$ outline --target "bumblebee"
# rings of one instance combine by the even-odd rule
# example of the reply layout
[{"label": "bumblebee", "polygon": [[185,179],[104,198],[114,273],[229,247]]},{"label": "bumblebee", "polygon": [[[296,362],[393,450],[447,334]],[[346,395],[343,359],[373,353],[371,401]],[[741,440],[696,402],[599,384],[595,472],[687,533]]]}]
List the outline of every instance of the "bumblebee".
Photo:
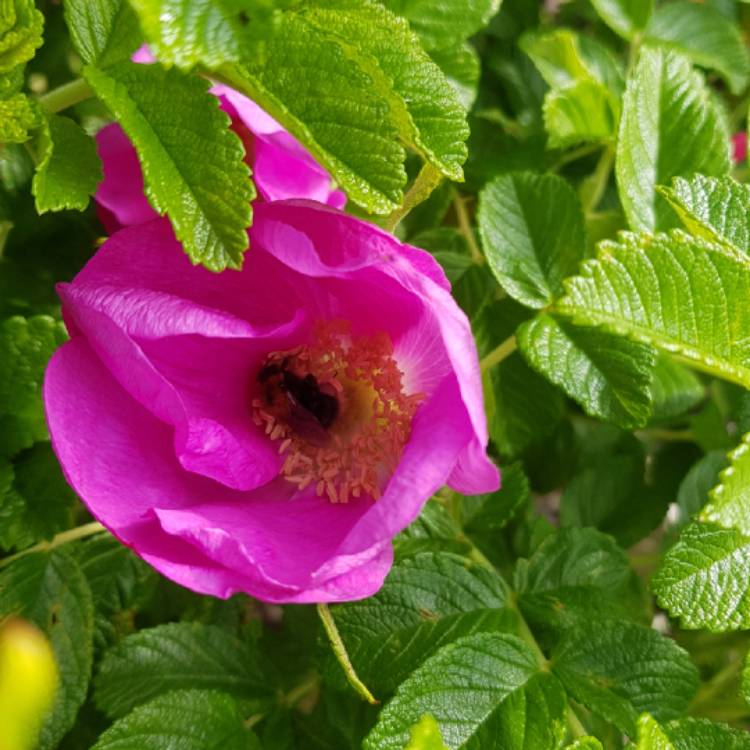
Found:
[{"label": "bumblebee", "polygon": [[329,439],[328,430],[339,415],[339,402],[335,391],[331,386],[320,385],[314,375],[310,374],[300,376],[288,369],[288,357],[279,362],[273,362],[266,365],[259,371],[258,380],[261,388],[264,405],[279,419],[283,421],[301,437],[316,444],[324,444]]}]

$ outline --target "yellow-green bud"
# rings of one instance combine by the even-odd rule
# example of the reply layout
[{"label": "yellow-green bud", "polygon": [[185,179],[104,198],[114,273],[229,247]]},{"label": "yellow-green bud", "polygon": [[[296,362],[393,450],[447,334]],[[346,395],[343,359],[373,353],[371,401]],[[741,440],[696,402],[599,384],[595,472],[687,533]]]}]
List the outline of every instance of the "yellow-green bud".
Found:
[{"label": "yellow-green bud", "polygon": [[52,648],[42,632],[33,625],[20,619],[11,619],[0,625],[0,750],[31,750],[35,747],[43,720],[52,705],[58,681],[58,672]]}]

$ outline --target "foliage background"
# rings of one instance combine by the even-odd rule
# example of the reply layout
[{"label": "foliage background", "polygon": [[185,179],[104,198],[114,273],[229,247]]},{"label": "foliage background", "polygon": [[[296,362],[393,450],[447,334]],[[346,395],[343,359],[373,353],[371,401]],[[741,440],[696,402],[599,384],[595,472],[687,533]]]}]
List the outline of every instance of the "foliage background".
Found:
[{"label": "foliage background", "polygon": [[[731,139],[747,127],[750,7],[736,0],[649,2],[645,0],[574,0],[541,4],[532,0],[288,0],[67,0],[63,3],[0,0],[0,518],[0,615],[21,615],[47,632],[59,662],[62,682],[38,746],[51,748],[362,748],[624,748],[680,750],[749,747],[750,453],[750,238],[746,156],[733,154]],[[429,502],[420,520],[395,539],[396,563],[381,593],[369,600],[329,608],[352,665],[336,658],[314,607],[275,607],[239,595],[225,602],[195,595],[158,576],[108,535],[100,535],[65,483],[49,445],[39,393],[45,362],[65,336],[53,283],[73,278],[105,234],[88,199],[102,175],[91,136],[104,122],[117,118],[138,147],[152,204],[168,214],[190,257],[216,271],[241,264],[253,190],[237,149],[226,148],[216,183],[204,184],[207,151],[172,138],[170,123],[194,124],[208,145],[230,138],[205,95],[208,74],[250,95],[302,141],[348,191],[351,209],[434,254],[451,278],[456,298],[472,322],[481,354],[493,451],[503,469],[503,489],[492,495],[466,499],[444,490]],[[146,39],[163,66],[137,67],[127,58]],[[371,706],[349,685],[353,670],[380,702]],[[175,178],[194,189],[195,205],[180,205]],[[226,213],[205,198],[214,192],[228,197]]]}]

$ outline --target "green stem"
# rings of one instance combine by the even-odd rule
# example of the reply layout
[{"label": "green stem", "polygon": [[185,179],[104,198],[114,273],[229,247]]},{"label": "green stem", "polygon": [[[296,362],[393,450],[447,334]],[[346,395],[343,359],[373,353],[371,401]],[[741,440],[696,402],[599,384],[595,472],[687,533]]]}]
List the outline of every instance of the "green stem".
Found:
[{"label": "green stem", "polygon": [[588,735],[588,732],[583,725],[577,715],[574,708],[568,703],[567,719],[569,728],[573,739],[576,739]]},{"label": "green stem", "polygon": [[375,705],[379,703],[366,686],[358,677],[349,657],[342,639],[330,610],[326,604],[317,604],[317,611],[326,631],[334,653],[350,684],[357,693],[370,704]]},{"label": "green stem", "polygon": [[631,41],[628,56],[628,61],[626,75],[626,79],[630,79],[631,73],[637,64],[643,39],[641,34],[636,34]]},{"label": "green stem", "polygon": [[483,373],[501,362],[515,351],[517,347],[517,342],[514,335],[508,338],[485,356],[480,362],[480,368]]},{"label": "green stem", "polygon": [[288,708],[294,707],[300,701],[310,693],[317,689],[320,683],[320,679],[317,673],[311,673],[307,678],[293,688],[286,694],[282,698],[281,703]]},{"label": "green stem", "polygon": [[107,530],[99,522],[92,522],[61,533],[57,535],[50,541],[44,541],[10,556],[0,560],[0,568],[4,567],[16,560],[31,553],[42,551],[47,551],[66,543],[102,532]]},{"label": "green stem", "polygon": [[393,211],[385,220],[383,227],[392,234],[400,222],[411,210],[427,199],[436,187],[441,183],[443,176],[429,163],[424,165],[405,195],[402,205]]},{"label": "green stem", "polygon": [[548,668],[548,662],[519,608],[517,602],[514,598],[513,606],[518,617],[518,625],[519,635],[530,647],[534,653],[541,669],[546,671]]},{"label": "green stem", "polygon": [[476,241],[464,200],[459,193],[455,190],[453,200],[453,204],[457,219],[459,230],[466,242],[470,252],[472,259],[475,263],[480,265],[485,262],[484,256]]},{"label": "green stem", "polygon": [[54,113],[61,111],[70,107],[93,96],[94,92],[86,80],[79,78],[52,90],[38,99],[39,104],[49,112]]},{"label": "green stem", "polygon": [[566,152],[550,167],[550,171],[554,173],[558,172],[563,167],[572,162],[590,155],[601,149],[601,144],[587,144]]},{"label": "green stem", "polygon": [[691,430],[672,430],[660,428],[652,428],[648,429],[636,431],[636,435],[643,438],[658,440],[665,442],[695,442],[695,436]]},{"label": "green stem", "polygon": [[588,214],[594,211],[600,203],[608,184],[615,157],[615,152],[613,146],[608,146],[603,150],[594,172],[584,182],[581,196],[584,213]]},{"label": "green stem", "polygon": [[[530,647],[536,658],[540,670],[549,671],[549,663],[518,606],[517,597],[509,591],[509,605],[515,612],[517,618],[518,636]],[[462,540],[470,544],[471,548],[468,557],[494,573],[499,574],[494,565],[470,539],[462,535]],[[573,738],[581,737],[587,735],[587,731],[583,726],[573,708],[569,705],[568,712],[568,723],[570,732]]]},{"label": "green stem", "polygon": [[[713,702],[717,695],[721,694],[726,687],[738,678],[738,674],[742,666],[741,662],[736,660],[731,662],[718,672],[706,683],[700,689],[690,705],[689,712],[695,714],[700,714],[704,708],[708,708]],[[750,708],[748,708],[748,713],[750,713]]]},{"label": "green stem", "polygon": [[[311,673],[300,683],[279,698],[280,705],[288,709],[292,709],[303,699],[308,695],[318,689],[320,683],[320,679],[317,673]],[[252,715],[244,721],[245,728],[250,729],[267,717],[268,712],[264,711]]]}]

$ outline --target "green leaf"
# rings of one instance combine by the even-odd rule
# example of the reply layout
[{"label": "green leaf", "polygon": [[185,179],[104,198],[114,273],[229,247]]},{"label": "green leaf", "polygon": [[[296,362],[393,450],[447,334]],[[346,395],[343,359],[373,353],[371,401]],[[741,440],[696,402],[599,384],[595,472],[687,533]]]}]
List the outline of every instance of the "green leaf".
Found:
[{"label": "green leaf", "polygon": [[474,264],[468,249],[465,238],[457,229],[451,227],[440,226],[420,232],[411,238],[409,238],[409,242],[429,252],[439,262],[452,286],[455,287]]},{"label": "green leaf", "polygon": [[[0,74],[8,72],[31,59],[37,48],[41,46],[44,18],[41,12],[35,8],[34,0],[3,0],[0,4]],[[4,118],[0,114],[0,122]]]},{"label": "green leaf", "polygon": [[693,516],[697,514],[709,500],[709,491],[718,484],[721,470],[725,468],[728,462],[725,452],[721,450],[713,450],[706,454],[690,468],[680,485],[677,498],[677,502],[680,509],[680,516],[679,521],[684,524]]},{"label": "green leaf", "polygon": [[65,19],[74,45],[85,64],[95,63],[102,67],[128,59],[141,43],[142,36],[136,15],[127,0],[64,0]]},{"label": "green leaf", "polygon": [[530,446],[550,434],[565,414],[565,403],[560,391],[528,367],[519,353],[515,352],[485,375],[490,391],[485,390],[485,397],[494,408],[489,419],[490,435],[502,456],[509,459],[517,456]]},{"label": "green leaf", "polygon": [[25,82],[25,65],[20,65],[6,74],[0,74],[0,99],[6,99],[12,95],[22,90]]},{"label": "green leaf", "polygon": [[438,724],[431,715],[425,714],[411,729],[411,740],[404,750],[449,750],[443,743]]},{"label": "green leaf", "polygon": [[127,716],[117,721],[101,735],[91,750],[205,750],[209,748],[221,748],[225,750],[260,750],[260,744],[254,734],[245,727],[243,717],[236,702],[231,696],[218,692],[206,690],[179,690],[162,696],[137,708]]},{"label": "green leaf", "polygon": [[42,728],[39,750],[52,750],[73,725],[76,715],[86,696],[92,667],[93,609],[91,594],[85,579],[74,559],[59,549],[49,553],[33,553],[18,559],[0,571],[0,618],[10,615],[22,617],[31,621],[46,633],[51,642],[60,673],[60,682],[53,707]]},{"label": "green leaf", "polygon": [[629,40],[637,33],[643,30],[646,26],[653,9],[653,0],[592,0],[592,4],[606,24],[621,36]]},{"label": "green leaf", "polygon": [[540,545],[529,560],[517,561],[514,582],[523,614],[536,627],[571,627],[605,617],[626,617],[637,607],[633,587],[633,574],[629,567],[627,555],[611,538],[593,529],[566,528],[556,531]]},{"label": "green leaf", "polygon": [[26,547],[34,543],[34,537],[26,522],[26,506],[23,498],[11,489],[14,478],[13,464],[6,459],[0,458],[0,546],[6,550]]},{"label": "green leaf", "polygon": [[646,485],[644,479],[645,466],[643,456],[621,455],[604,456],[594,465],[586,468],[574,477],[566,487],[561,498],[560,511],[561,523],[566,526],[592,526],[615,537],[623,547],[631,546],[654,530],[664,518],[671,498]]},{"label": "green leaf", "polygon": [[201,688],[222,690],[242,698],[250,698],[266,694],[269,688],[266,680],[260,673],[251,644],[243,643],[227,632],[217,627],[193,623],[171,623],[143,630],[127,637],[113,650],[106,654],[95,681],[95,697],[98,707],[113,717],[123,716],[136,706],[171,690]]},{"label": "green leaf", "polygon": [[602,242],[598,259],[583,263],[580,276],[566,280],[567,295],[556,306],[558,311],[573,317],[579,324],[599,326],[662,350],[697,368],[748,387],[750,381],[750,261],[731,254],[721,247],[674,231],[669,234],[621,234],[618,242]]},{"label": "green leaf", "polygon": [[463,498],[462,505],[462,514],[466,530],[470,533],[477,532],[492,532],[504,528],[516,514],[530,499],[530,489],[529,482],[519,461],[508,465],[504,465],[502,471],[502,487],[494,493]]},{"label": "green leaf", "polygon": [[594,623],[588,627],[582,626],[570,630],[552,655],[552,668],[572,697],[612,723],[625,733],[635,735],[638,715],[649,710],[657,719],[671,719],[684,713],[699,684],[698,670],[692,663],[688,654],[672,640],[647,627],[631,623],[611,621]]},{"label": "green leaf", "polygon": [[461,530],[455,521],[443,505],[434,500],[427,503],[417,519],[393,539],[397,558],[402,559],[427,551],[465,553],[469,551],[470,547],[465,541],[460,541]]},{"label": "green leaf", "polygon": [[18,418],[36,427],[35,435],[39,440],[46,435],[43,419],[43,408],[40,396],[43,375],[48,361],[53,352],[66,338],[64,326],[50,317],[36,316],[31,318],[13,317],[0,323],[0,416],[7,415]]},{"label": "green leaf", "polygon": [[695,373],[665,355],[659,355],[652,371],[651,392],[652,409],[651,422],[667,421],[682,416],[691,409],[698,405],[705,397],[705,387]]},{"label": "green leaf", "polygon": [[420,37],[426,49],[430,51],[438,49],[442,50],[460,44],[483,28],[500,7],[500,0],[461,0],[460,2],[440,0],[382,0],[383,4],[393,12],[406,18],[412,28]]},{"label": "green leaf", "polygon": [[532,649],[516,636],[493,633],[471,635],[445,647],[426,662],[399,687],[394,697],[381,712],[375,726],[364,742],[364,750],[401,750],[409,740],[410,727],[429,712],[437,721],[445,743],[455,750],[503,750],[509,747],[525,749],[555,747],[562,743],[565,732],[565,697],[558,681],[550,674],[541,672]]},{"label": "green leaf", "polygon": [[139,154],[149,200],[160,213],[168,213],[177,237],[194,263],[201,263],[213,271],[241,267],[243,253],[248,243],[246,229],[252,218],[250,202],[255,195],[247,166],[243,162],[244,150],[239,137],[229,129],[229,117],[219,109],[217,98],[207,94],[209,82],[158,66],[124,62],[113,65],[104,71],[90,65],[83,73],[97,94],[114,113]]},{"label": "green leaf", "polygon": [[746,254],[750,254],[750,186],[739,183],[730,177],[714,178],[694,174],[690,179],[675,178],[671,188],[660,187],[659,190],[667,199],[688,231],[692,234],[715,242],[727,244]]},{"label": "green leaf", "polygon": [[222,80],[253,99],[305,145],[316,159],[333,175],[351,199],[371,212],[388,213],[400,205],[406,180],[404,166],[405,152],[398,139],[403,125],[392,111],[392,102],[383,96],[391,87],[373,60],[371,69],[365,71],[351,61],[352,52],[343,45],[322,35],[294,13],[283,14],[264,36],[264,55],[242,66],[222,67]]},{"label": "green leaf", "polygon": [[[514,352],[483,374],[484,397],[490,434],[503,458],[513,459],[532,445],[541,443],[559,424],[565,412],[565,402],[561,392],[529,367],[518,352]],[[487,303],[472,320],[472,324],[480,356],[485,357],[494,349],[508,341],[522,321],[529,317],[529,312],[510,298]]]},{"label": "green leaf", "polygon": [[562,293],[562,280],[574,272],[585,253],[585,237],[582,212],[575,192],[563,179],[553,175],[537,175],[529,173],[506,174],[489,183],[481,192],[478,213],[479,232],[488,262],[497,279],[510,295],[527,306],[539,308],[549,304],[554,297]]},{"label": "green leaf", "polygon": [[644,47],[625,91],[617,148],[616,172],[620,198],[632,229],[652,230],[673,225],[672,212],[664,198],[657,194],[656,185],[668,183],[675,176],[686,176],[699,172],[712,176],[721,176],[729,171],[729,137],[725,123],[700,74],[692,70],[689,59],[674,52]]},{"label": "green leaf", "polygon": [[547,94],[544,101],[543,112],[545,128],[549,135],[549,148],[566,148],[573,145],[586,142],[604,142],[613,140],[616,134],[618,112],[614,108],[610,91],[598,81],[586,79],[560,89],[554,89]]},{"label": "green leaf", "polygon": [[648,713],[639,718],[638,731],[638,742],[631,750],[748,750],[750,746],[750,736],[745,731],[732,728],[726,725],[699,718],[686,718],[661,726]]},{"label": "green leaf", "polygon": [[73,552],[91,588],[95,611],[95,645],[100,648],[107,646],[114,640],[117,632],[111,618],[124,610],[136,608],[146,593],[150,593],[156,581],[155,571],[116,539],[108,534],[100,534],[76,546]]},{"label": "green leaf", "polygon": [[579,37],[569,29],[559,28],[549,31],[527,33],[520,41],[521,48],[530,57],[545,80],[554,89],[561,89],[584,80],[591,80],[594,76],[580,49]]},{"label": "green leaf", "polygon": [[571,744],[566,746],[564,750],[603,750],[603,746],[599,740],[592,736],[585,736],[587,737],[582,737],[576,740]]},{"label": "green leaf", "polygon": [[129,0],[137,13],[154,55],[162,62],[188,71],[200,63],[213,70],[227,62],[238,63],[240,59],[243,42],[243,26],[240,3],[229,0],[215,0],[208,2],[201,0]]},{"label": "green leaf", "polygon": [[717,71],[734,95],[742,94],[750,79],[750,57],[738,25],[726,17],[718,8],[681,0],[660,6],[655,11],[646,31],[646,39],[676,50],[690,58],[694,64]]},{"label": "green leaf", "polygon": [[41,122],[38,109],[25,94],[17,93],[5,99],[0,99],[0,143],[23,143],[30,138],[29,131],[39,126]]},{"label": "green leaf", "polygon": [[318,0],[301,7],[299,12],[302,19],[321,34],[329,35],[347,47],[356,49],[356,59],[364,69],[373,74],[372,65],[367,59],[371,56],[397,96],[390,95],[392,109],[399,119],[407,119],[401,127],[401,131],[429,163],[449,179],[463,181],[462,166],[467,156],[466,142],[469,132],[465,111],[455,91],[437,65],[431,60],[406,22],[372,0]]},{"label": "green leaf", "polygon": [[739,445],[728,456],[729,466],[721,472],[719,484],[709,493],[709,501],[700,514],[700,520],[712,522],[725,527],[733,527],[750,537],[750,433],[747,433]]},{"label": "green leaf", "polygon": [[432,50],[430,56],[443,72],[455,90],[464,108],[468,110],[472,107],[477,95],[481,70],[481,65],[479,56],[473,46],[467,43],[444,49]]},{"label": "green leaf", "polygon": [[561,388],[572,398],[578,402],[589,415],[615,423],[625,428],[641,427],[646,423],[651,413],[651,393],[650,388],[655,358],[654,350],[650,346],[626,340],[598,328],[573,325],[568,321],[543,313],[519,327],[517,335],[520,350],[532,367]]},{"label": "green leaf", "polygon": [[650,714],[644,713],[639,717],[637,728],[637,744],[634,750],[675,750],[674,746],[660,725],[653,718]]},{"label": "green leaf", "polygon": [[95,141],[78,125],[71,119],[49,114],[46,121],[47,127],[42,130],[41,143],[42,156],[32,183],[32,191],[35,197],[35,205],[39,213],[61,210],[66,208],[84,210],[89,202],[103,176],[101,164],[97,153]]},{"label": "green leaf", "polygon": [[745,655],[741,677],[740,694],[741,692],[742,697],[746,703],[750,704],[750,653]]},{"label": "green leaf", "polygon": [[22,452],[14,460],[14,483],[5,501],[17,506],[19,512],[18,519],[20,527],[14,523],[16,536],[6,534],[11,529],[4,529],[1,535],[5,548],[26,546],[30,543],[49,539],[72,525],[75,495],[65,481],[56,458],[49,444],[45,442],[36,444],[28,450]]},{"label": "green leaf", "polygon": [[360,678],[375,692],[390,692],[431,655],[447,643],[474,633],[503,629],[509,621],[507,587],[498,575],[461,557],[446,553],[425,553],[403,560],[393,568],[380,592],[370,599],[331,608],[350,657]]},{"label": "green leaf", "polygon": [[661,606],[681,621],[682,627],[689,629],[702,629],[718,632],[750,628],[750,538],[736,529],[729,529],[706,523],[693,523],[684,530],[679,540],[665,555],[662,563],[652,581],[652,588]]}]

